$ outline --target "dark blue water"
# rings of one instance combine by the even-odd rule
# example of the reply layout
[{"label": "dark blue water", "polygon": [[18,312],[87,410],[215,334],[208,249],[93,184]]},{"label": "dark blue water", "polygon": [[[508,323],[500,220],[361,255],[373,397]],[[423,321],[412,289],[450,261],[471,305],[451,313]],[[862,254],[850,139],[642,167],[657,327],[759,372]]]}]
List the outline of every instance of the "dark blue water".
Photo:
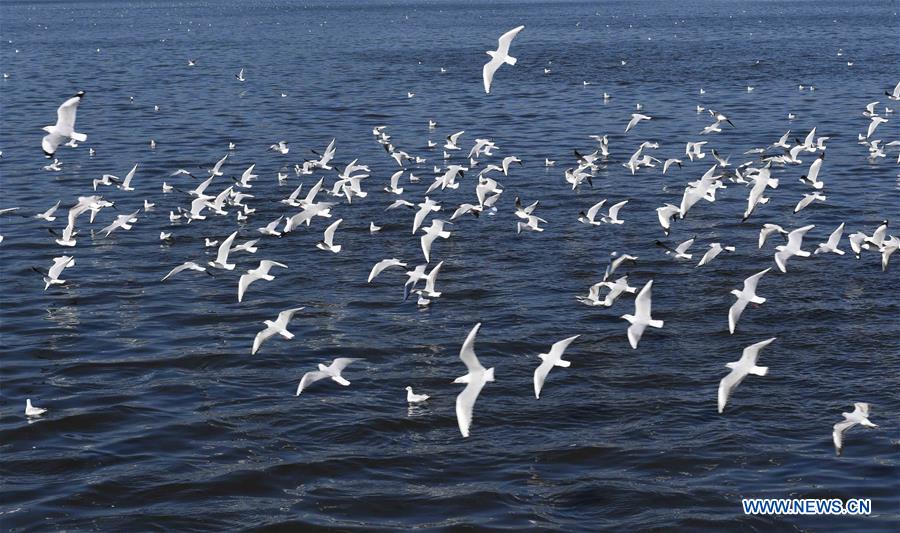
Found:
[{"label": "dark blue water", "polygon": [[[882,272],[877,252],[792,259],[787,274],[770,272],[759,285],[766,304],[746,310],[734,335],[726,330],[731,288],[772,263],[773,242],[757,250],[758,227],[768,221],[792,228],[815,223],[804,248],[811,250],[839,224],[870,234],[882,219],[900,220],[897,150],[873,162],[855,137],[869,125],[861,111],[869,101],[900,107],[882,94],[900,80],[897,2],[712,2],[500,3],[98,2],[5,1],[0,8],[0,137],[1,208],[22,208],[1,218],[0,525],[7,530],[213,530],[271,527],[370,529],[485,527],[513,529],[700,528],[896,530],[900,524],[900,339],[897,264]],[[428,159],[403,197],[419,202],[442,156],[425,145],[461,129],[465,151],[482,136],[525,161],[500,180],[505,189],[495,216],[461,219],[432,249],[433,260],[445,261],[437,286],[444,295],[425,310],[402,300],[402,272],[388,270],[372,284],[365,283],[371,264],[390,256],[421,264],[420,241],[409,234],[412,212],[383,210],[395,198],[381,190],[397,166],[373,139],[371,128],[384,124],[397,147]],[[793,216],[792,208],[809,188],[798,181],[810,162],[773,170],[783,184],[747,223],[740,223],[748,189],[733,183],[712,203],[700,202],[672,232],[672,243],[697,235],[694,263],[674,262],[652,243],[663,236],[654,211],[709,169],[709,157],[663,175],[659,167],[630,175],[621,165],[643,140],[659,141],[658,158],[682,156],[686,140],[704,140],[738,165],[747,149],[773,143],[789,128],[800,137],[815,126],[830,139],[822,172],[827,200]],[[302,181],[305,191],[328,171],[277,184],[276,175],[334,139],[340,164],[357,158],[372,169],[367,198],[337,206],[339,255],[316,250],[326,218],[283,238],[262,238],[257,255],[233,254],[239,268],[212,277],[187,272],[162,285],[158,279],[182,261],[213,259],[203,237],[221,239],[238,228],[240,243],[271,219],[298,211],[278,202]],[[182,166],[201,174],[227,152],[229,141],[237,145],[211,189],[216,194],[253,162],[261,177],[250,191],[256,214],[238,226],[233,215],[170,225],[167,212],[189,203],[183,193],[161,194],[162,181],[191,189],[192,179],[167,176]],[[631,350],[620,315],[634,311],[630,295],[609,309],[585,307],[574,299],[600,278],[613,250],[640,256],[637,264],[624,269],[637,287],[653,278],[654,316],[666,322]],[[740,508],[741,497],[872,498],[872,517],[746,517]],[[475,348],[484,364],[497,370],[477,403],[471,438],[461,439],[454,414],[460,345],[475,322],[483,323]],[[121,176],[139,162],[132,193],[104,187],[100,192],[120,209],[101,211],[94,225],[80,217],[77,247],[59,248],[46,228],[63,229],[66,211],[104,172]],[[79,89],[87,92],[76,122],[89,139],[77,149],[61,148],[62,172],[45,172],[39,141],[60,103]],[[772,336],[779,338],[759,358],[770,374],[745,380],[723,415],[716,414],[717,384],[744,347]],[[573,193],[562,178],[574,149],[592,150],[590,135],[609,134],[612,158],[589,187]],[[489,98],[481,89],[481,66],[502,32],[525,23],[512,49],[519,64],[499,70]],[[550,343],[580,333],[567,353],[573,367],[552,371],[539,401],[533,399],[531,374]],[[294,397],[302,373],[337,356],[366,358],[348,368],[349,389],[325,381]],[[842,458],[834,455],[830,427],[857,401],[869,402],[877,430],[851,429]],[[586,227],[575,220],[579,211],[606,197],[628,200],[621,226]],[[253,336],[282,309],[299,306],[291,342],[273,338],[251,357]],[[235,299],[238,275],[265,258],[287,263],[272,282],[254,283],[241,305]],[[546,231],[515,236],[514,196],[539,203]],[[77,257],[64,285],[46,290],[32,266],[45,268],[63,252]],[[128,231],[92,240],[89,235],[147,200],[157,204]],[[435,193],[445,219],[459,202],[475,202],[473,171],[458,189]],[[725,112],[737,126],[705,139],[697,134],[711,119],[694,111],[698,103]],[[738,247],[702,269],[694,265],[710,241]],[[406,385],[434,397],[424,408],[407,408]],[[876,131],[884,143],[900,138],[897,113]],[[622,135],[637,102],[653,119]],[[22,415],[26,397],[50,411],[31,423]],[[59,201],[64,205],[52,225],[30,217]],[[265,150],[278,140],[289,141],[287,156]],[[161,230],[174,232],[174,243],[160,245]],[[370,236],[370,220],[385,228]],[[242,66],[248,81],[233,79]]]}]

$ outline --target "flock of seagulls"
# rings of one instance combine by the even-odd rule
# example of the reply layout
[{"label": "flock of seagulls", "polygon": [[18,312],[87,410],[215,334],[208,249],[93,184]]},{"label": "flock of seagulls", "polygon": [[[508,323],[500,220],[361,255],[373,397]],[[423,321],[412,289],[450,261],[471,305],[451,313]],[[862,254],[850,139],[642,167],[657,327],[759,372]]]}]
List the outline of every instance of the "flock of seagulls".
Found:
[{"label": "flock of seagulls", "polygon": [[[447,135],[443,144],[428,139],[428,150],[442,152],[429,159],[397,148],[386,126],[377,126],[371,133],[398,168],[381,187],[391,200],[385,209],[410,211],[411,236],[419,239],[422,255],[419,262],[392,257],[373,264],[365,281],[372,283],[388,271],[405,272],[404,301],[415,293],[418,307],[434,305],[442,296],[438,283],[445,241],[464,228],[460,221],[503,215],[499,200],[507,192],[501,182],[524,163],[513,155],[490,161],[499,147],[492,139],[474,139],[466,157],[465,130]],[[772,172],[787,174],[809,154],[817,154],[798,181],[811,190],[798,200],[794,214],[826,201],[826,136],[819,136],[814,128],[801,140],[787,132],[771,144],[747,150],[748,160],[737,165],[709,146],[710,140],[687,141],[683,157],[656,158],[659,142],[641,142],[623,165],[631,175],[683,171],[708,159],[710,164],[698,179],[686,182],[680,202],[675,199],[655,209],[665,238],[700,204],[715,202],[722,190],[735,185],[748,188],[746,209],[735,217],[759,229],[758,249],[764,248],[770,236],[778,234],[785,242],[774,247],[773,262],[780,273],[787,273],[789,260],[823,254],[845,255],[840,245],[846,226],[842,223],[812,251],[804,250],[804,240],[817,227],[811,224],[787,230],[775,223],[753,224],[780,181]],[[238,265],[234,258],[270,248],[268,243],[296,231],[304,231],[320,218],[333,219],[333,211],[346,212],[370,194],[363,187],[372,178],[369,167],[355,160],[339,163],[335,139],[326,148],[292,167],[297,177],[320,175],[304,195],[302,183],[277,203],[293,210],[259,226],[254,238],[237,243],[240,227],[223,239],[205,237],[205,246],[217,249],[213,261],[189,260],[170,269],[159,281],[173,283],[191,273],[228,278]],[[160,231],[160,241],[171,241],[174,233],[208,219],[233,214],[240,225],[255,217],[259,199],[250,192],[258,177],[252,164],[224,186],[229,154],[225,154],[202,177],[180,168],[162,182],[162,194],[183,194],[184,203],[169,212],[170,231]],[[653,278],[632,287],[628,274],[613,278],[623,263],[640,261],[636,255],[614,253],[601,279],[575,300],[590,307],[612,308],[627,295],[634,294],[633,313],[620,315],[628,324],[624,334],[635,351],[648,328],[661,329],[667,323],[652,316]],[[495,380],[495,370],[483,367],[474,350],[480,322],[467,335],[458,354],[467,371],[452,382],[466,385],[456,398],[456,415],[461,436],[470,436],[476,401],[487,384]],[[599,170],[610,168],[612,150],[608,135],[592,135],[593,151],[573,150],[574,159],[563,173],[567,187],[577,191],[591,188]],[[746,347],[740,359],[725,365],[729,370],[719,384],[717,402],[720,415],[734,399],[736,388],[749,376],[766,377],[770,368],[756,365],[761,351],[777,340],[773,337]],[[82,91],[65,101],[57,110],[57,123],[43,128],[42,150],[48,158],[54,158],[61,144],[74,148],[88,137],[75,131],[76,113],[86,94]],[[87,213],[91,225],[100,212],[115,205],[100,194],[78,197],[68,208],[63,229],[50,228],[58,247],[75,248],[84,227],[81,216]],[[863,252],[880,253],[882,270],[888,270],[890,256],[900,247],[900,237],[889,234],[886,220],[870,233],[859,229],[848,237],[853,256],[859,260]],[[573,219],[587,226],[625,226],[632,211],[628,198],[605,198],[583,207]],[[743,280],[743,288],[730,291],[736,299],[727,314],[728,331],[733,335],[746,308],[767,302],[756,290],[771,266]],[[577,334],[554,343],[540,358],[533,375],[534,396],[538,401],[553,367],[568,368],[572,363],[562,358]],[[490,94],[500,66],[517,64],[509,49],[524,25],[502,34],[483,69],[484,92]],[[525,202],[516,195],[509,223],[518,235],[542,232],[549,222],[539,215],[540,200]],[[342,375],[357,358],[338,358],[302,375],[296,390],[298,396],[317,382],[328,379],[345,387],[351,383]],[[275,320],[265,320],[249,351],[256,355],[271,338],[294,339],[288,327],[302,306],[280,311]],[[885,158],[885,148],[900,146],[900,141],[885,143],[873,136],[888,119],[879,114],[874,101],[862,113],[870,122],[858,139],[872,158]],[[274,281],[278,272],[290,265],[264,258],[237,278],[237,302],[243,302],[255,281]],[[91,238],[102,239],[133,229],[156,204],[144,199],[142,207],[119,214],[99,231],[90,230]],[[856,409],[833,427],[834,448],[841,454],[845,431],[857,425],[874,428],[867,403],[854,403]],[[66,285],[63,273],[76,266],[75,254],[57,256],[47,270],[34,268],[43,275],[44,290]],[[134,192],[140,164],[135,164],[123,179],[109,173],[92,181],[93,192],[114,186],[123,192]],[[696,235],[679,243],[655,242],[674,261],[695,262]],[[340,231],[343,217],[329,222],[316,249],[338,255],[344,246]],[[739,128],[724,112],[697,107],[698,114],[706,110],[714,121],[697,134],[709,139],[727,128]],[[461,189],[475,173],[471,201],[448,209],[438,199],[443,191]],[[735,252],[735,245],[710,241],[695,267],[704,267],[724,253]],[[413,174],[433,160],[433,180],[422,197],[414,199],[407,191],[424,177]],[[641,123],[654,119],[639,107],[626,123],[623,133],[637,136]],[[63,204],[61,200],[34,217],[52,224]],[[279,157],[293,153],[285,140],[276,141],[268,149]],[[414,393],[410,385],[406,389],[409,404],[428,402],[430,395]],[[28,418],[44,416],[46,409],[34,407],[28,398],[25,413]],[[289,181],[291,168],[286,164],[277,176],[279,184]],[[885,93],[891,100],[900,100],[900,84]],[[374,235],[384,228],[370,220],[369,231]],[[62,162],[55,158],[46,170],[60,170]],[[247,81],[243,67],[234,77],[241,83]],[[186,179],[198,184],[192,188],[176,185]],[[558,162],[544,157],[544,166],[551,169]],[[428,121],[429,131],[438,127],[436,121]]]}]

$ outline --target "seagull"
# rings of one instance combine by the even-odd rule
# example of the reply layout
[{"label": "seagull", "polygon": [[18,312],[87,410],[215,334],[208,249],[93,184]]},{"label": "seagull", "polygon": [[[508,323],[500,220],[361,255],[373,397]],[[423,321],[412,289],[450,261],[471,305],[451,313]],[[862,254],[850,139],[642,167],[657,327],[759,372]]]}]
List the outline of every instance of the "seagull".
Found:
[{"label": "seagull", "polygon": [[337,358],[332,361],[330,367],[320,363],[318,366],[319,371],[314,371],[308,372],[302,377],[295,396],[299,396],[305,388],[317,381],[328,378],[344,386],[349,386],[350,382],[343,378],[341,374],[344,369],[350,364],[361,359],[358,358]]},{"label": "seagull", "polygon": [[789,233],[780,226],[775,224],[768,224],[764,224],[760,231],[759,239],[758,244],[758,248],[761,249],[765,243],[769,235],[773,233],[777,232],[783,236],[785,236]]},{"label": "seagull", "polygon": [[808,225],[792,231],[788,234],[787,240],[787,244],[776,246],[777,251],[774,256],[776,264],[783,273],[787,273],[786,266],[786,261],[793,256],[807,257],[812,255],[808,252],[801,250],[802,242],[804,237],[807,232],[815,227],[815,225]]},{"label": "seagull", "polygon": [[[610,261],[612,262],[607,266],[603,279],[605,281],[609,278],[624,261],[636,262],[639,257],[626,254],[623,254]],[[615,252],[612,254],[615,255]]]},{"label": "seagull", "polygon": [[384,227],[380,226],[376,226],[374,222],[370,221],[370,224],[369,229],[371,234],[377,233],[378,232]]},{"label": "seagull", "polygon": [[457,144],[459,138],[466,132],[463,130],[448,136],[444,148],[446,150],[460,150],[460,148]]},{"label": "seagull", "polygon": [[543,361],[535,370],[533,378],[535,395],[539,400],[541,390],[544,384],[546,377],[554,366],[565,367],[569,367],[572,362],[562,359],[564,352],[571,343],[581,335],[576,335],[554,343],[548,353],[542,353],[537,356]]},{"label": "seagull", "polygon": [[865,139],[869,139],[874,133],[876,128],[882,123],[888,122],[888,120],[882,117],[876,116],[871,116],[870,121]]},{"label": "seagull", "polygon": [[600,208],[604,205],[607,200],[604,199],[599,202],[593,205],[586,213],[583,211],[579,213],[578,221],[585,224],[594,225],[600,225],[603,223],[599,220],[594,220]]},{"label": "seagull", "polygon": [[38,417],[46,413],[48,409],[33,406],[30,399],[26,399],[26,403],[25,412],[26,417]]},{"label": "seagull", "polygon": [[466,387],[456,398],[456,412],[459,428],[463,437],[468,437],[473,415],[474,404],[485,383],[494,381],[494,368],[485,369],[477,358],[474,349],[475,338],[480,327],[481,323],[477,323],[469,333],[460,351],[460,358],[467,367],[467,374],[455,379],[453,383],[465,383]]},{"label": "seagull", "polygon": [[826,153],[824,151],[811,165],[808,173],[800,178],[800,182],[808,184],[817,190],[821,190],[824,186],[824,182],[818,180],[818,175]]},{"label": "seagull", "polygon": [[244,294],[249,285],[260,279],[268,281],[274,280],[274,276],[269,274],[270,269],[274,266],[289,268],[284,264],[269,260],[262,260],[257,268],[248,270],[247,273],[242,275],[239,280],[238,291],[238,302],[241,302]]},{"label": "seagull", "polygon": [[710,243],[710,248],[704,255],[701,259],[697,266],[698,267],[703,266],[709,263],[723,251],[734,252],[736,247],[732,246],[723,246],[719,243]]},{"label": "seagull", "polygon": [[760,305],[767,300],[756,295],[756,289],[759,282],[762,277],[772,269],[768,268],[745,279],[743,285],[743,289],[739,291],[735,289],[730,292],[737,298],[736,302],[731,306],[728,313],[729,327],[730,334],[734,333],[737,323],[748,303],[752,303]]},{"label": "seagull", "polygon": [[743,216],[743,220],[747,220],[754,210],[757,205],[762,204],[766,204],[770,199],[762,197],[767,187],[778,188],[779,180],[775,178],[771,178],[770,170],[767,168],[763,168],[752,178],[754,182],[748,197],[748,206]]},{"label": "seagull", "polygon": [[279,237],[283,234],[275,229],[280,224],[284,217],[282,214],[278,219],[274,220],[266,225],[265,227],[256,229],[258,232],[264,235]]},{"label": "seagull", "polygon": [[70,139],[79,142],[85,142],[88,137],[84,134],[75,132],[74,130],[78,106],[85,95],[85,91],[80,91],[75,95],[67,100],[57,109],[57,120],[56,124],[41,128],[48,134],[42,138],[42,149],[47,158],[53,157],[59,145],[66,139]]},{"label": "seagull", "polygon": [[692,254],[686,252],[693,244],[696,237],[694,237],[677,245],[674,249],[665,244],[660,241],[656,241],[657,246],[659,246],[665,249],[667,255],[672,255],[676,259],[692,259]]},{"label": "seagull", "polygon": [[44,212],[39,214],[35,215],[35,218],[41,219],[50,222],[51,222],[57,219],[54,215],[61,203],[59,200],[55,205]]},{"label": "seagull", "polygon": [[73,256],[64,256],[53,258],[53,265],[49,268],[47,273],[43,278],[45,285],[45,292],[51,285],[60,285],[65,283],[65,280],[59,279],[59,277],[65,269],[75,265],[75,260]]},{"label": "seagull", "polygon": [[449,238],[452,232],[444,231],[444,224],[451,224],[442,220],[436,219],[432,221],[431,226],[423,229],[424,233],[420,240],[423,253],[427,263],[430,262],[430,251],[433,241],[439,237],[445,239]]},{"label": "seagull", "polygon": [[401,195],[404,190],[402,187],[399,187],[399,180],[402,176],[405,170],[401,170],[396,172],[392,175],[390,179],[390,183],[389,187],[384,188],[385,191],[394,194]]},{"label": "seagull", "polygon": [[898,84],[894,87],[892,92],[885,91],[885,93],[884,94],[888,96],[890,100],[894,100],[895,101],[900,100],[900,82],[898,82]]},{"label": "seagull", "polygon": [[205,267],[203,267],[192,261],[185,262],[187,263],[179,265],[171,270],[159,281],[165,281],[176,274],[185,270],[195,270],[198,272],[205,272],[211,276],[212,275],[207,272]]},{"label": "seagull", "polygon": [[[138,165],[136,163],[131,170],[127,173],[125,178],[121,184],[117,185],[118,188],[124,191],[134,191],[135,189],[131,187],[131,182],[135,174]],[[112,178],[117,179],[114,175]]]},{"label": "seagull", "polygon": [[608,208],[608,214],[601,216],[601,222],[609,224],[624,224],[624,221],[618,218],[618,214],[621,208],[628,203],[628,199],[615,204]]},{"label": "seagull", "polygon": [[666,236],[668,236],[671,224],[671,222],[675,215],[680,213],[680,207],[667,203],[665,205],[656,209],[659,222],[663,229]]},{"label": "seagull", "polygon": [[682,168],[682,161],[676,158],[672,158],[665,160],[663,167],[663,174],[666,174],[668,170],[671,165],[675,164],[680,168]]},{"label": "seagull", "polygon": [[268,150],[277,152],[285,156],[290,150],[287,145],[286,141],[282,140],[270,146]]},{"label": "seagull", "polygon": [[841,223],[830,235],[827,242],[819,244],[817,248],[813,253],[815,254],[832,252],[842,256],[846,253],[842,250],[838,249],[838,245],[842,237],[844,227],[844,223]]},{"label": "seagull", "polygon": [[638,294],[635,300],[635,315],[628,314],[620,316],[631,323],[627,331],[629,342],[633,349],[636,349],[643,333],[647,326],[658,328],[662,328],[665,321],[652,319],[651,314],[651,291],[653,280],[649,280]]},{"label": "seagull", "polygon": [[407,392],[407,402],[411,404],[416,403],[421,403],[426,401],[431,397],[424,394],[415,394],[413,391],[411,386],[407,386],[405,389]]},{"label": "seagull", "polygon": [[244,76],[244,70],[245,69],[241,68],[238,74],[235,75],[235,77],[239,82],[243,82],[246,80]]},{"label": "seagull", "polygon": [[237,234],[237,231],[235,231],[219,245],[217,256],[215,260],[208,263],[209,266],[220,269],[229,270],[229,271],[234,269],[236,265],[232,263],[228,264],[228,257],[231,250],[231,246]]},{"label": "seagull", "polygon": [[436,298],[440,297],[442,293],[435,291],[435,285],[437,276],[443,264],[442,260],[424,277],[426,284],[424,289],[416,292],[420,295],[420,299],[424,295],[430,298]]},{"label": "seagull", "polygon": [[369,283],[383,271],[387,268],[394,266],[406,267],[408,263],[405,263],[395,258],[391,258],[380,261],[374,265],[367,279],[367,283]]},{"label": "seagull", "polygon": [[109,236],[114,230],[121,228],[127,231],[132,228],[132,224],[137,221],[137,216],[140,212],[140,209],[130,214],[122,215],[118,215],[115,221],[100,231],[105,233],[104,238]]},{"label": "seagull", "polygon": [[333,242],[334,234],[338,226],[343,220],[339,219],[327,227],[324,233],[323,241],[318,243],[316,247],[322,250],[330,251],[337,254],[342,249],[341,245],[334,245]]},{"label": "seagull", "polygon": [[486,94],[490,94],[493,77],[502,64],[515,65],[518,59],[509,55],[509,48],[512,41],[521,30],[524,29],[524,25],[515,28],[503,34],[498,41],[498,49],[495,51],[488,51],[486,52],[492,59],[483,66],[483,77],[484,87]]},{"label": "seagull", "polygon": [[798,203],[793,212],[796,213],[802,210],[808,206],[816,200],[821,201],[825,201],[827,196],[822,195],[817,192],[814,192],[810,194],[804,194],[802,199]]},{"label": "seagull", "polygon": [[739,361],[727,363],[725,366],[732,370],[729,374],[721,380],[718,391],[718,411],[721,415],[725,407],[729,397],[735,388],[750,374],[761,376],[765,376],[768,371],[768,367],[761,367],[756,365],[760,350],[768,345],[777,338],[774,337],[746,347],[743,351],[741,359]]},{"label": "seagull", "polygon": [[626,127],[625,132],[626,133],[631,129],[636,126],[639,122],[653,119],[650,116],[637,113],[631,115],[632,117]]},{"label": "seagull", "polygon": [[877,425],[869,421],[869,403],[858,402],[854,404],[854,411],[851,413],[843,412],[842,414],[845,420],[834,425],[832,435],[837,455],[841,455],[843,448],[843,436],[845,432],[857,425],[861,425],[868,428],[877,428]]},{"label": "seagull", "polygon": [[286,329],[288,324],[293,317],[295,313],[305,308],[303,306],[298,308],[288,309],[279,313],[276,321],[265,320],[264,323],[267,327],[259,332],[255,337],[251,351],[251,355],[256,354],[263,342],[277,334],[289,340],[295,336]]}]

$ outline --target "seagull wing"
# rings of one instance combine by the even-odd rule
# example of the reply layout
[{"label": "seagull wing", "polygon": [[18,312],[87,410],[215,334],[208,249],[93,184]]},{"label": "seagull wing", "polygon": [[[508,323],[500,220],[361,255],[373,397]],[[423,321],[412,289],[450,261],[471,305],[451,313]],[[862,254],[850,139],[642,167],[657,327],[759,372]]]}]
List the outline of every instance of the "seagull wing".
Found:
[{"label": "seagull wing", "polygon": [[498,43],[498,54],[504,56],[508,55],[509,48],[512,41],[521,30],[526,26],[521,25],[505,33],[499,38]]},{"label": "seagull wing", "polygon": [[221,264],[226,264],[227,262],[231,247],[237,234],[237,231],[235,231],[219,245],[216,261]]},{"label": "seagull wing", "polygon": [[608,201],[604,199],[599,202],[595,204],[588,210],[587,214],[587,218],[592,221],[594,220],[596,215],[600,208]]},{"label": "seagull wing", "polygon": [[732,335],[735,331],[736,325],[740,317],[747,305],[748,301],[742,298],[738,298],[730,308],[728,314],[729,326],[729,330]]},{"label": "seagull wing", "polygon": [[248,273],[240,276],[239,280],[238,293],[238,301],[241,302],[244,294],[249,285],[261,278],[255,274]]},{"label": "seagull wing", "polygon": [[[460,351],[460,358],[466,366],[470,374],[478,372],[483,372],[485,369],[477,358],[474,349],[475,338],[480,328],[481,323],[477,323],[470,332],[464,342]],[[478,391],[473,394],[477,397]],[[470,409],[470,414],[469,418],[471,418],[471,406]],[[474,404],[474,397],[472,401]]]},{"label": "seagull wing", "polygon": [[638,294],[635,300],[635,317],[648,318],[651,316],[651,292],[653,280],[649,280]]},{"label": "seagull wing", "polygon": [[300,395],[302,391],[306,388],[311,384],[315,382],[326,378],[331,377],[328,373],[320,371],[311,371],[303,375],[297,389],[296,395]]},{"label": "seagull wing", "polygon": [[83,96],[83,93],[79,93],[65,101],[57,110],[57,128],[70,131],[74,130],[74,126],[77,112],[77,108]]},{"label": "seagull wing", "polygon": [[333,245],[333,240],[334,234],[338,226],[342,222],[342,218],[337,220],[326,228],[324,235],[324,242],[330,246]]},{"label": "seagull wing", "polygon": [[502,57],[494,57],[483,66],[483,80],[485,92],[489,95],[492,82],[492,80],[495,73],[503,63]]},{"label": "seagull wing", "polygon": [[256,354],[260,347],[262,343],[266,341],[277,333],[277,328],[269,326],[262,330],[255,336],[253,344],[251,351],[251,355]]},{"label": "seagull wing", "polygon": [[622,207],[628,203],[628,200],[626,200],[613,205],[609,209],[608,217],[612,219],[618,219],[618,213]]},{"label": "seagull wing", "polygon": [[733,368],[732,371],[720,381],[718,392],[718,412],[722,413],[730,395],[734,388],[741,383],[746,376],[746,372],[741,371]]},{"label": "seagull wing", "polygon": [[484,379],[478,379],[468,383],[464,390],[457,396],[456,403],[456,411],[459,428],[463,437],[468,437],[473,415],[474,405],[477,398],[485,384]]},{"label": "seagull wing", "polygon": [[43,137],[41,143],[43,152],[49,157],[54,155],[58,147],[65,139],[64,137],[58,135],[52,134],[48,134]]},{"label": "seagull wing", "polygon": [[536,369],[533,377],[535,397],[539,399],[541,390],[547,376],[554,365],[550,360],[543,360],[540,365]]},{"label": "seagull wing", "polygon": [[565,351],[572,342],[581,335],[576,335],[571,337],[564,339],[553,344],[550,350],[549,354],[551,360],[555,362],[561,358]]},{"label": "seagull wing", "polygon": [[832,435],[837,455],[840,455],[843,447],[843,434],[848,430],[858,424],[858,422],[850,420],[844,420],[844,421],[837,423],[833,426],[833,431]]},{"label": "seagull wing", "polygon": [[285,310],[280,312],[274,324],[283,327],[284,329],[293,317],[295,313],[299,311],[304,309],[304,307],[299,307]]},{"label": "seagull wing", "polygon": [[350,364],[361,359],[357,358],[336,358],[329,367],[329,371],[330,370],[339,374]]}]

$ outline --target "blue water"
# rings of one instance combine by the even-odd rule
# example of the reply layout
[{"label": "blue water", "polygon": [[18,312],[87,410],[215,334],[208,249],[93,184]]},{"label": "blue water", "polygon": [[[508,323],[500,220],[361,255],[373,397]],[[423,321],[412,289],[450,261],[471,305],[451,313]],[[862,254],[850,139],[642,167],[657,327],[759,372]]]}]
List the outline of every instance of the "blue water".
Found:
[{"label": "blue water", "polygon": [[[775,237],[759,251],[757,232],[766,221],[792,228],[815,223],[803,248],[811,250],[839,224],[870,234],[883,219],[900,222],[900,192],[895,149],[873,162],[855,137],[869,125],[861,111],[869,101],[900,107],[882,94],[900,80],[900,28],[896,2],[604,2],[429,3],[3,1],[0,7],[0,141],[1,208],[21,208],[0,218],[0,373],[0,525],[6,530],[230,530],[263,527],[381,529],[477,527],[562,530],[707,528],[896,530],[900,525],[900,343],[899,264],[882,273],[879,253],[794,257],[786,274],[771,271],[759,285],[766,304],[746,309],[734,336],[727,333],[727,311],[744,278],[771,265]],[[403,197],[418,203],[442,158],[425,143],[464,129],[463,148],[486,136],[499,145],[496,157],[517,155],[495,215],[458,220],[449,240],[434,243],[432,262],[444,261],[437,288],[444,294],[425,310],[402,300],[403,272],[387,270],[372,285],[365,282],[371,265],[387,256],[422,263],[419,240],[409,235],[412,211],[383,209],[394,198],[381,190],[397,167],[370,134],[375,125],[386,125],[396,147],[428,159]],[[807,187],[797,181],[810,162],[773,170],[782,184],[748,222],[740,223],[748,189],[731,183],[714,203],[700,202],[666,239],[656,221],[655,207],[679,201],[684,185],[709,169],[710,158],[662,174],[659,167],[630,175],[620,164],[645,140],[659,141],[658,158],[682,156],[685,141],[706,140],[735,164],[753,159],[742,152],[773,143],[788,129],[801,137],[813,127],[830,138],[822,173],[827,201],[791,214]],[[315,249],[328,219],[279,239],[263,237],[257,255],[234,254],[238,268],[212,277],[188,272],[160,284],[166,271],[185,261],[213,259],[203,237],[222,239],[237,228],[242,243],[270,220],[298,211],[278,202],[302,181],[305,192],[321,176],[333,184],[334,171],[276,181],[276,173],[322,150],[335,137],[338,164],[357,158],[372,169],[367,198],[337,205],[339,255]],[[252,162],[261,177],[250,191],[256,214],[239,226],[233,215],[171,226],[167,212],[189,203],[183,193],[161,194],[163,180],[186,190],[197,183],[168,175],[182,167],[200,175],[227,152],[231,155],[210,190],[217,193]],[[666,326],[646,333],[637,350],[630,349],[620,315],[634,311],[630,295],[609,309],[584,307],[573,298],[601,279],[612,251],[640,256],[636,265],[623,267],[633,286],[653,279],[653,312]],[[746,517],[740,508],[741,497],[872,498],[873,514],[867,517]],[[498,377],[479,397],[470,439],[461,439],[454,414],[460,345],[475,322],[483,322],[475,350]],[[63,229],[66,211],[104,172],[123,176],[136,162],[135,192],[101,189],[120,211],[102,210],[93,226],[82,215],[76,248],[57,247],[46,228]],[[61,101],[85,89],[76,125],[89,139],[77,149],[60,148],[61,172],[45,172],[39,141]],[[717,384],[744,347],[774,335],[777,339],[759,358],[770,374],[749,378],[736,390],[724,415],[716,414]],[[589,186],[574,193],[562,179],[574,149],[592,150],[591,135],[609,134],[612,158]],[[519,64],[499,70],[490,97],[481,90],[481,66],[501,33],[521,23],[527,26],[512,45]],[[552,371],[539,401],[533,398],[531,376],[542,352],[559,339],[581,334],[566,353],[573,366]],[[830,427],[857,401],[869,402],[877,430],[851,429],[843,456],[834,455]],[[302,374],[335,357],[365,357],[347,369],[348,389],[324,381],[294,397]],[[586,227],[576,214],[603,198],[628,201],[621,226]],[[290,341],[272,339],[251,357],[253,336],[282,309],[299,306]],[[289,264],[236,303],[237,277],[264,257]],[[539,203],[546,231],[515,236],[514,196]],[[35,272],[66,252],[77,257],[65,285],[46,290]],[[89,235],[147,200],[157,204],[128,231],[92,240]],[[458,203],[475,201],[473,170],[458,189],[433,194],[446,219]],[[672,261],[653,241],[679,242],[697,234],[694,263]],[[703,139],[698,133],[711,119],[697,104],[725,112],[737,126]],[[694,265],[710,241],[738,247],[702,269]],[[407,384],[434,397],[424,407],[409,410],[404,399]],[[900,112],[876,130],[885,143],[900,138]],[[622,135],[637,102],[653,119]],[[25,397],[50,410],[37,421],[23,417]],[[64,203],[54,224],[32,218],[58,201]],[[289,141],[287,156],[265,150],[278,140]],[[174,243],[160,245],[161,230],[174,232]],[[385,228],[370,236],[370,220]],[[233,79],[242,66],[248,81]]]}]

